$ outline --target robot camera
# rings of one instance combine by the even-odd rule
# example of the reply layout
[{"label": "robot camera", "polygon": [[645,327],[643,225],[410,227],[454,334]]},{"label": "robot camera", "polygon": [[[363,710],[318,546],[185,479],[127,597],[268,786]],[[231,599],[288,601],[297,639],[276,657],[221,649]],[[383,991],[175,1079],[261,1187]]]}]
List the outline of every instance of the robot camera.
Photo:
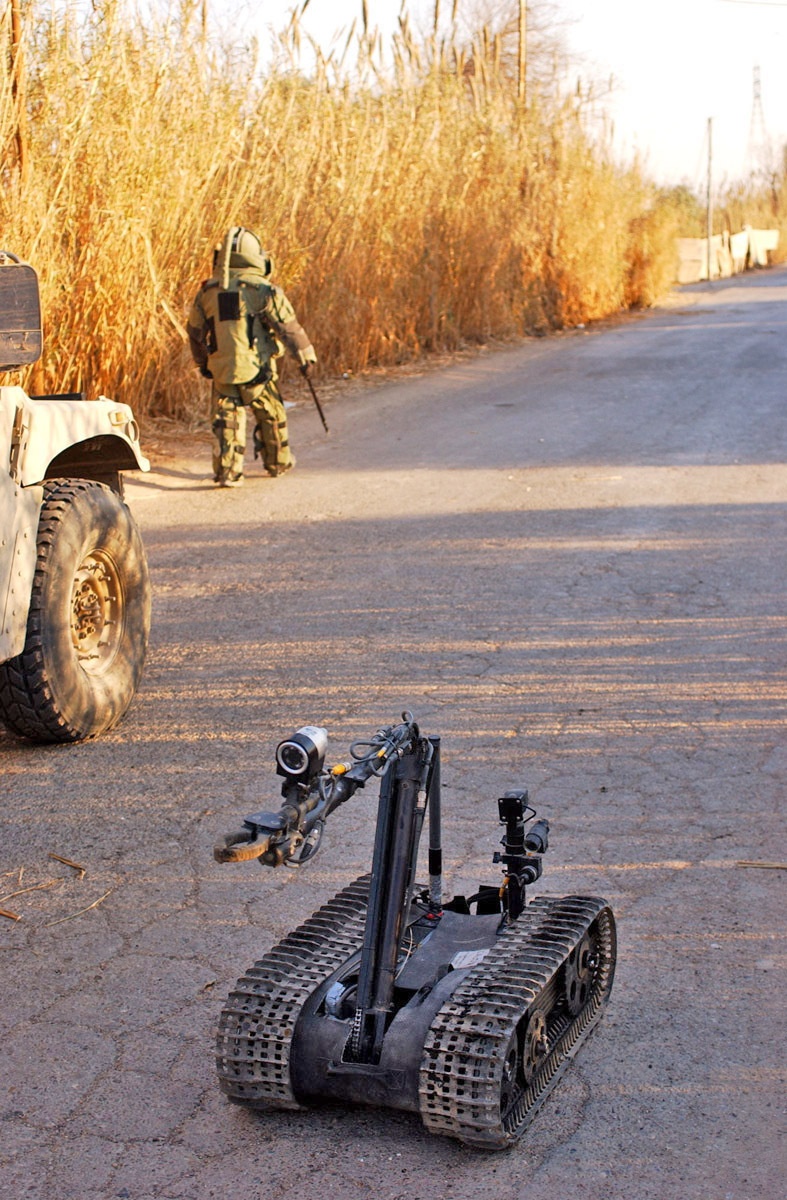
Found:
[{"label": "robot camera", "polygon": [[307,781],[315,777],[322,768],[327,748],[328,736],[325,728],[305,725],[289,738],[279,743],[276,750],[277,773],[292,780]]},{"label": "robot camera", "polygon": [[498,809],[501,822],[522,821],[528,809],[528,791],[509,791],[498,799]]}]

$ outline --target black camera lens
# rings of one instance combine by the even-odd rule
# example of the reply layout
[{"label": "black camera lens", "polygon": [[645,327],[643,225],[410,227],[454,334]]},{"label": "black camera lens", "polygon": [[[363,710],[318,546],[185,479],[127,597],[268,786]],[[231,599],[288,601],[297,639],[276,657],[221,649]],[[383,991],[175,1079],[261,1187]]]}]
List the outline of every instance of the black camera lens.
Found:
[{"label": "black camera lens", "polygon": [[306,750],[300,745],[291,741],[281,744],[278,750],[278,763],[290,774],[296,775],[303,773],[308,766],[309,759]]}]

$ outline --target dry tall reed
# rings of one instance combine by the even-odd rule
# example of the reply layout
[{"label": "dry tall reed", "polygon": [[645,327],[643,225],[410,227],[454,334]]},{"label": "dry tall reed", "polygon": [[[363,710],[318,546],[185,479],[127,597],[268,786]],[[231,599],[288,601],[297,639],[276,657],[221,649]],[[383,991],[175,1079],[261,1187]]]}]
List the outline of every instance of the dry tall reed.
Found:
[{"label": "dry tall reed", "polygon": [[487,27],[461,42],[415,38],[406,22],[384,58],[377,35],[367,28],[351,36],[353,67],[319,53],[307,75],[301,65],[297,19],[282,39],[274,63],[262,71],[253,46],[207,38],[195,4],[185,0],[165,16],[142,20],[119,0],[96,0],[91,14],[70,6],[55,10],[29,0],[21,45],[13,39],[9,8],[0,25],[10,66],[0,85],[0,212],[4,246],[31,261],[40,272],[47,329],[45,357],[27,381],[31,389],[101,391],[132,403],[138,412],[190,418],[205,411],[205,390],[191,367],[183,329],[191,297],[210,268],[211,249],[231,223],[259,230],[277,262],[276,278],[289,293],[328,373],[396,363],[429,351],[570,325],[651,301],[671,281],[675,206],[665,203],[636,166],[621,166],[587,129],[582,98],[561,96],[557,73],[536,62],[526,110],[519,101],[503,39]]}]

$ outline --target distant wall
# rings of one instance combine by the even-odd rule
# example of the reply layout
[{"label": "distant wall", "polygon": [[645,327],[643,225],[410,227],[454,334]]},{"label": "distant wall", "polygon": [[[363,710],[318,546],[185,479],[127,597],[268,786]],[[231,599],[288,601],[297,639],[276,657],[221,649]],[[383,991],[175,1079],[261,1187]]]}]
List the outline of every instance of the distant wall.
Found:
[{"label": "distant wall", "polygon": [[[779,230],[756,230],[747,226],[740,232],[731,234],[727,231],[711,239],[710,279],[728,277],[752,267],[768,265],[770,253],[778,247]],[[708,240],[704,238],[679,238],[677,242],[677,283],[689,283],[708,279]]]}]

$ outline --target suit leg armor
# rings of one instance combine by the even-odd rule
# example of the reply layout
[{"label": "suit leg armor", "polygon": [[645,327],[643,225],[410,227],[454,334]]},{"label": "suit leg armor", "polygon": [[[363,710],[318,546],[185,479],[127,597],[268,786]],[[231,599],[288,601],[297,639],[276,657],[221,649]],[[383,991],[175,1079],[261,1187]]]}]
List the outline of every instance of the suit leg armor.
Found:
[{"label": "suit leg armor", "polygon": [[223,478],[229,478],[242,475],[244,459],[246,435],[246,413],[243,405],[228,397],[217,396],[212,429],[218,443],[213,452],[214,479],[218,482]]},{"label": "suit leg armor", "polygon": [[284,473],[294,465],[294,458],[290,450],[286,412],[275,380],[271,380],[264,384],[253,387],[244,386],[240,389],[245,402],[252,408],[255,421],[255,446],[261,450],[264,466],[269,475],[275,476]]}]

